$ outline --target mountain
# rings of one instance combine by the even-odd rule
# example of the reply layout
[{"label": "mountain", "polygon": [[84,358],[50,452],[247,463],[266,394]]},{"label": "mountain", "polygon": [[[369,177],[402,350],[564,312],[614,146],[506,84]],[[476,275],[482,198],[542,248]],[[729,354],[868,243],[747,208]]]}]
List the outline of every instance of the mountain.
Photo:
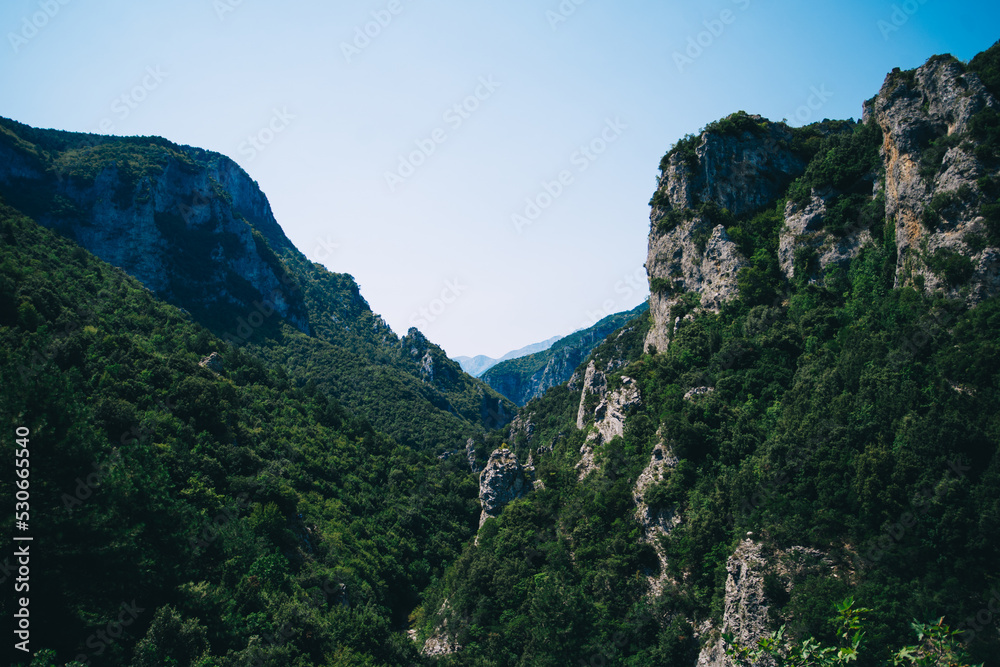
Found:
[{"label": "mountain", "polygon": [[[679,140],[664,156],[652,204],[647,263],[651,292],[649,313],[605,339],[578,368],[574,378],[527,402],[509,427],[487,439],[488,463],[479,483],[484,512],[477,537],[427,592],[416,615],[424,652],[452,665],[676,665],[733,667],[726,650],[755,649],[761,639],[780,660],[764,656],[741,664],[790,664],[805,646],[837,648],[860,664],[1000,664],[1000,636],[987,624],[1000,584],[994,561],[1000,549],[1000,346],[996,337],[1000,321],[1000,42],[968,63],[938,55],[913,71],[894,70],[864,109],[862,122],[827,120],[797,129],[740,111]],[[830,622],[839,612],[848,630]]]},{"label": "mountain", "polygon": [[507,353],[498,359],[494,359],[484,355],[478,355],[474,357],[461,356],[453,358],[466,372],[475,377],[479,377],[490,368],[501,362],[514,359],[546,350],[561,338],[557,335],[545,341],[529,345]]},{"label": "mountain", "polygon": [[546,350],[498,363],[486,371],[481,377],[492,388],[521,407],[530,400],[545,393],[549,388],[569,381],[577,367],[601,341],[627,323],[648,310],[648,303],[642,303],[633,310],[607,316],[592,326],[559,339]]},{"label": "mountain", "polygon": [[[157,139],[94,137],[0,122],[0,412],[8,427],[0,447],[17,472],[3,519],[22,538],[0,560],[0,579],[21,594],[0,596],[6,632],[29,650],[8,646],[9,664],[161,667],[493,665],[501,666],[802,664],[849,660],[859,665],[1000,665],[995,611],[1000,589],[1000,294],[1000,43],[967,63],[939,55],[913,71],[892,71],[858,122],[828,120],[797,129],[740,111],[679,140],[661,160],[646,251],[651,293],[649,309],[623,321],[577,364],[572,376],[517,409],[414,329],[398,338],[370,309],[351,278],[310,263],[286,240],[255,183],[224,157]],[[778,655],[753,657],[755,645]]]},{"label": "mountain", "polygon": [[100,258],[128,272],[160,298],[183,309],[218,336],[282,366],[302,382],[310,379],[324,392],[368,418],[376,428],[407,445],[438,450],[463,443],[469,437],[508,422],[516,408],[483,383],[472,378],[414,328],[400,339],[368,306],[352,276],[330,272],[306,259],[289,241],[274,218],[265,195],[242,169],[222,155],[149,137],[120,138],[36,129],[0,118],[0,194],[14,208],[71,239]]},{"label": "mountain", "polygon": [[[22,568],[23,595],[30,599],[30,648],[35,666],[77,664],[146,666],[212,664],[222,667],[332,663],[407,664],[421,660],[415,648],[397,632],[428,583],[473,535],[479,513],[475,484],[465,467],[401,445],[310,382],[300,384],[288,370],[218,337],[122,271],[0,201],[0,414],[18,439],[4,438],[4,455],[29,462],[29,499],[19,510],[31,566]],[[0,556],[0,577],[14,586],[16,556]],[[0,608],[6,620],[18,613],[14,595],[3,595]],[[3,664],[24,664],[25,655],[8,645]],[[14,526],[13,501],[3,517]],[[4,621],[4,629],[13,637],[13,622]]]}]

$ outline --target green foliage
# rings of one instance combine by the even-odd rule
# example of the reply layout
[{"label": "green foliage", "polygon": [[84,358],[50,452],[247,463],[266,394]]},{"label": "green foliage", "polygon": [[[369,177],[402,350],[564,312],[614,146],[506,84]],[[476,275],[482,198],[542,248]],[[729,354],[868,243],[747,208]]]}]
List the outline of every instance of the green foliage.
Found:
[{"label": "green foliage", "polygon": [[1000,99],[1000,42],[997,42],[987,50],[978,54],[969,62],[968,69],[977,74],[987,88],[995,98]]},{"label": "green foliage", "polygon": [[710,123],[704,128],[704,132],[708,132],[722,136],[738,136],[747,132],[759,136],[767,132],[770,124],[767,120],[753,116],[744,111],[740,110],[721,119]]},{"label": "green foliage", "polygon": [[879,152],[882,142],[882,134],[878,123],[858,124],[851,133],[836,133],[827,137],[813,159],[809,163],[803,176],[796,180],[789,189],[789,198],[801,206],[807,204],[813,188],[830,188],[845,193],[870,194],[872,180],[878,176],[882,168]]},{"label": "green foliage", "polygon": [[[0,407],[32,430],[32,499],[46,519],[32,524],[36,541],[58,547],[38,554],[37,567],[47,575],[32,580],[33,646],[54,650],[60,664],[82,654],[98,662],[86,640],[121,614],[123,602],[141,609],[120,637],[103,651],[103,664],[191,664],[241,667],[260,658],[264,664],[419,664],[415,647],[396,630],[426,589],[472,536],[478,514],[477,483],[460,465],[402,447],[310,383],[300,384],[281,367],[219,340],[182,312],[159,301],[133,279],[0,204],[0,299],[24,306],[0,318]],[[222,356],[225,368],[218,376],[197,363],[213,350]]]},{"label": "green foliage", "polygon": [[[351,276],[331,273],[298,253],[271,217],[233,195],[213,176],[228,158],[154,137],[113,138],[35,129],[0,118],[0,141],[36,166],[37,176],[16,179],[0,188],[0,193],[10,205],[73,238],[94,221],[94,198],[86,196],[99,174],[110,187],[115,205],[123,211],[151,208],[156,228],[169,245],[157,259],[167,279],[158,296],[186,309],[196,321],[234,345],[248,345],[252,352],[289,371],[295,383],[310,381],[402,444],[440,452],[463,445],[468,438],[508,422],[517,407],[480,381],[468,376],[439,348],[423,340],[400,339],[368,306]],[[263,275],[247,277],[246,264],[264,263]],[[150,205],[152,191],[157,189],[174,195]],[[183,174],[208,187],[192,188],[177,178]],[[426,378],[423,360],[429,353],[434,375]],[[27,305],[22,314],[29,328],[33,315]],[[386,405],[406,406],[387,411]]]},{"label": "green foliage", "polygon": [[[727,656],[743,667],[752,667],[764,660],[773,660],[775,664],[784,667],[830,667],[862,661],[866,657],[862,648],[865,637],[864,624],[865,616],[871,609],[855,608],[853,596],[836,605],[836,621],[839,627],[839,646],[826,646],[811,637],[798,643],[785,635],[785,626],[758,641],[757,646],[743,646],[730,634],[723,634]],[[917,634],[920,644],[901,648],[892,657],[892,665],[913,665],[921,667],[936,667],[943,664],[952,667],[969,667],[967,654],[960,642],[959,635],[943,624],[943,618],[934,624],[913,623],[912,627]]]},{"label": "green foliage", "polygon": [[938,277],[946,281],[950,287],[956,287],[965,283],[971,278],[975,270],[975,266],[969,257],[950,248],[939,248],[933,253],[925,256],[925,263]]},{"label": "green foliage", "polygon": [[933,178],[939,171],[946,153],[952,148],[959,145],[964,138],[958,134],[946,134],[930,141],[928,145],[921,154],[920,159],[919,173],[924,178],[929,180]]},{"label": "green foliage", "polygon": [[572,372],[607,336],[623,327],[638,324],[635,320],[648,310],[648,303],[644,302],[632,310],[606,316],[588,328],[573,333],[557,341],[548,350],[501,362],[489,369],[480,377],[484,382],[518,405],[522,405],[535,396],[535,388],[541,387],[543,391],[568,380]]}]

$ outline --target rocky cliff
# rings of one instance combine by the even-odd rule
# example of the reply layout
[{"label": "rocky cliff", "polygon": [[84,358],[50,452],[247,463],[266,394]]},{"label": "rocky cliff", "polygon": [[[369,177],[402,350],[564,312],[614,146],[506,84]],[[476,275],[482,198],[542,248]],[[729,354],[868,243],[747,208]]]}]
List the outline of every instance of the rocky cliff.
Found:
[{"label": "rocky cliff", "polygon": [[480,529],[488,518],[494,518],[499,515],[504,507],[515,499],[522,497],[530,491],[531,486],[525,475],[525,471],[512,451],[506,448],[500,448],[491,453],[487,464],[480,476],[480,498],[482,505],[482,511],[480,519]]},{"label": "rocky cliff", "polygon": [[43,224],[56,229],[102,259],[126,270],[156,294],[208,320],[221,321],[221,312],[227,312],[230,331],[237,338],[241,327],[248,333],[274,313],[304,333],[309,331],[308,313],[301,288],[275,255],[293,247],[275,221],[265,196],[245,172],[226,157],[147,137],[116,141],[85,135],[55,132],[60,150],[47,152],[18,135],[41,136],[7,120],[0,138],[0,186],[5,198]]},{"label": "rocky cliff", "polygon": [[[414,329],[401,339],[369,306],[353,277],[311,262],[291,244],[276,221],[266,196],[246,172],[226,156],[152,137],[110,137],[37,129],[0,117],[0,199],[74,241],[98,257],[125,270],[161,298],[187,310],[193,318],[233,345],[252,343],[267,350],[262,353],[369,419],[377,428],[407,445],[438,448],[462,445],[469,436],[507,424],[516,407],[482,382],[465,375],[439,348]],[[413,423],[433,424],[434,428],[414,429]]]},{"label": "rocky cliff", "polygon": [[[865,245],[884,242],[896,244],[896,287],[911,285],[974,304],[1000,291],[1000,219],[995,202],[1000,187],[995,130],[998,100],[971,68],[950,56],[937,56],[916,70],[890,72],[879,94],[864,104],[863,123],[827,121],[802,128],[792,128],[741,112],[710,125],[697,136],[682,138],[663,159],[658,189],[653,193],[647,265],[652,323],[645,349],[664,350],[681,319],[694,309],[718,310],[722,304],[741,296],[740,277],[763,262],[747,255],[761,251],[774,252],[782,279],[820,281],[834,265],[845,269]],[[753,230],[753,216],[776,206],[779,210],[774,249],[760,246],[771,242]],[[759,245],[741,244],[732,234],[743,240],[752,237]]]},{"label": "rocky cliff", "polygon": [[981,120],[998,110],[998,102],[975,73],[949,55],[931,58],[925,65],[911,72],[892,71],[877,96],[865,105],[865,122],[876,122],[884,134],[885,216],[894,225],[897,249],[896,286],[914,285],[974,303],[1000,292],[1000,251],[981,206],[995,202],[995,192],[988,192],[1000,174],[987,151],[978,151]]},{"label": "rocky cliff", "polygon": [[700,135],[682,139],[663,159],[658,187],[651,202],[651,228],[646,266],[651,286],[650,307],[653,323],[647,338],[647,348],[666,349],[678,316],[673,312],[685,293],[694,292],[700,295],[702,308],[714,310],[737,295],[737,274],[748,262],[726,231],[725,221],[731,217],[749,214],[773,202],[805,168],[805,161],[792,150],[792,133],[783,125],[741,112],[706,128]]}]

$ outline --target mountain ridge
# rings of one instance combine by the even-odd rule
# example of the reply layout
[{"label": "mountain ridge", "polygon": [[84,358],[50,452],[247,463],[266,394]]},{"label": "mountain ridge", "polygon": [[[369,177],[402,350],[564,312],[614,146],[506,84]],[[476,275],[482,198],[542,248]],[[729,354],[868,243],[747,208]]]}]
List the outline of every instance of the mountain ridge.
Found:
[{"label": "mountain ridge", "polygon": [[486,355],[477,355],[473,357],[463,356],[452,357],[452,359],[458,362],[466,372],[475,377],[479,377],[493,366],[501,362],[546,350],[563,336],[554,336],[546,340],[525,346],[508,352],[498,358],[493,358]]},{"label": "mountain ridge", "polygon": [[[16,208],[81,244],[98,256],[126,270],[166,300],[185,309],[214,332],[235,345],[249,345],[297,373],[306,373],[326,391],[333,391],[347,405],[366,414],[378,428],[408,444],[439,449],[457,445],[475,433],[502,425],[513,416],[514,406],[484,384],[468,376],[437,347],[422,337],[398,336],[369,307],[352,276],[330,272],[305,258],[283,233],[257,184],[232,160],[220,154],[151,137],[106,137],[33,128],[0,118],[0,193]],[[401,412],[382,410],[382,406],[412,400],[411,413],[429,426],[423,431],[409,431]]]}]

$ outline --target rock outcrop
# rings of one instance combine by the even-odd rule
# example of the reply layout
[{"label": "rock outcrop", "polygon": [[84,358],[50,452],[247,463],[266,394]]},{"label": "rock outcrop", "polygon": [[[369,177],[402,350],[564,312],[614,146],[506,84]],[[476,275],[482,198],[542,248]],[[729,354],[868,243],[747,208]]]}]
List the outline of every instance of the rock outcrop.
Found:
[{"label": "rock outcrop", "polygon": [[637,383],[631,378],[622,375],[620,388],[610,392],[598,404],[594,411],[594,430],[590,432],[581,448],[581,458],[576,467],[579,471],[579,478],[581,479],[597,468],[594,456],[596,447],[609,442],[614,438],[624,435],[624,429],[627,416],[633,409],[641,404],[641,397]]},{"label": "rock outcrop", "polygon": [[661,443],[654,447],[650,461],[637,480],[633,493],[633,499],[636,505],[636,518],[642,529],[642,541],[652,546],[660,563],[660,572],[656,577],[649,577],[651,594],[654,598],[660,595],[668,578],[666,573],[667,558],[659,539],[669,533],[671,529],[679,523],[680,519],[675,506],[667,507],[652,507],[645,501],[645,494],[650,487],[661,482],[677,464],[678,460],[668,448]]},{"label": "rock outcrop", "polygon": [[[41,224],[58,230],[100,258],[123,269],[156,294],[195,313],[230,309],[233,337],[242,340],[274,313],[305,333],[310,328],[303,292],[275,255],[294,249],[274,218],[265,195],[240,167],[222,155],[174,145],[159,139],[126,140],[60,132],[66,143],[62,152],[45,164],[27,160],[18,142],[0,141],[0,183],[6,191],[17,190],[35,193],[32,198],[18,203]],[[59,203],[45,207],[45,200]]]},{"label": "rock outcrop", "polygon": [[760,209],[782,194],[792,179],[804,173],[805,162],[791,150],[791,134],[786,126],[741,113],[708,127],[698,138],[681,143],[665,158],[657,191],[652,201],[651,226],[646,267],[650,282],[650,309],[653,323],[646,340],[646,349],[666,350],[678,316],[674,311],[684,293],[695,292],[701,296],[700,308],[714,310],[737,294],[737,273],[748,263],[719,220],[722,211],[736,217]]},{"label": "rock outcrop", "polygon": [[964,298],[971,305],[1000,292],[1000,251],[983,243],[987,229],[979,207],[989,199],[977,183],[981,177],[998,175],[975,156],[975,146],[968,133],[973,117],[988,107],[999,109],[1000,104],[975,74],[949,55],[931,58],[925,65],[911,72],[892,71],[878,95],[864,106],[864,120],[878,123],[884,135],[886,218],[895,223],[897,254],[896,287],[921,283],[929,290],[939,290],[954,298]]},{"label": "rock outcrop", "polygon": [[774,602],[768,598],[765,578],[771,575],[789,594],[795,582],[807,575],[840,576],[828,555],[818,550],[797,546],[781,550],[774,550],[753,539],[753,535],[749,533],[727,560],[724,609],[722,625],[718,632],[707,622],[700,628],[699,635],[711,637],[703,646],[697,662],[698,667],[737,667],[726,655],[721,634],[730,632],[742,646],[755,646],[758,640],[776,628],[769,613]]},{"label": "rock outcrop", "polygon": [[815,282],[820,274],[831,265],[838,265],[846,268],[847,264],[858,255],[863,245],[873,242],[871,231],[866,227],[854,226],[841,235],[835,234],[823,228],[827,212],[827,202],[833,195],[832,191],[821,194],[812,193],[810,202],[801,207],[790,201],[785,205],[784,224],[780,232],[778,256],[780,267],[788,281],[794,279],[796,253],[805,249],[815,254],[815,263],[812,274],[806,278],[811,282]]},{"label": "rock outcrop", "polygon": [[479,528],[490,518],[494,518],[500,514],[504,506],[516,499],[525,496],[531,489],[531,485],[526,477],[525,472],[514,453],[505,447],[493,451],[486,466],[480,476],[480,498],[482,506]]},{"label": "rock outcrop", "polygon": [[588,404],[592,396],[596,396],[598,401],[603,396],[606,388],[606,381],[604,373],[597,370],[595,362],[592,359],[588,364],[582,381],[581,394],[577,416],[577,428],[581,430],[585,427],[588,414]]},{"label": "rock outcrop", "polygon": [[224,364],[221,356],[216,352],[212,352],[211,354],[201,359],[199,365],[208,369],[217,374],[223,373],[224,368]]}]

